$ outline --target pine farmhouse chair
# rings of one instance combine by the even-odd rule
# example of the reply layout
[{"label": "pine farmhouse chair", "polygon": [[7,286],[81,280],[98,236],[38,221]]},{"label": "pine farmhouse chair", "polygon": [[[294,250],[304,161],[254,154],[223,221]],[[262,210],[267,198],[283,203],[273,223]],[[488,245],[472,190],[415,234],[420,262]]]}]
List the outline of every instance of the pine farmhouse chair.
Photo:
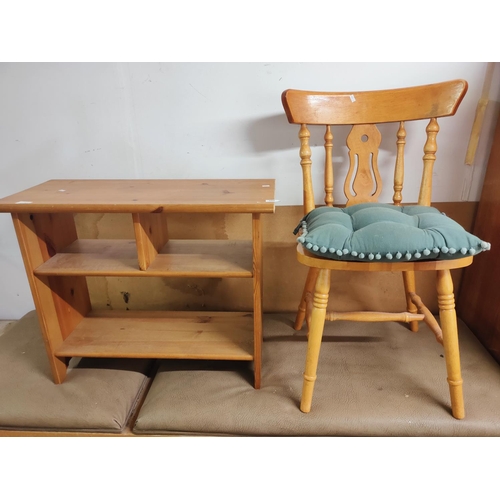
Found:
[{"label": "pine farmhouse chair", "polygon": [[[299,262],[310,267],[294,326],[299,331],[307,319],[308,343],[300,408],[305,413],[310,411],[325,320],[380,321],[402,321],[408,323],[411,331],[418,332],[418,321],[424,320],[444,348],[453,417],[464,419],[464,409],[455,305],[452,280],[450,270],[470,266],[474,255],[489,248],[490,244],[480,240],[431,206],[432,177],[437,148],[438,118],[454,115],[467,90],[467,81],[457,80],[447,82],[401,89],[360,92],[322,92],[287,90],[282,93],[282,103],[289,122],[300,125],[300,162],[303,172],[303,191],[304,217],[295,232],[298,236],[297,256]],[[401,313],[367,312],[326,312],[332,271],[401,271],[406,295],[407,311]],[[423,147],[423,171],[417,205],[401,205],[404,171],[404,151],[406,140],[405,121],[425,120],[426,141]],[[394,122],[397,129],[393,204],[377,203],[382,187],[377,161],[381,137],[377,124]],[[346,141],[350,163],[344,185],[344,191],[347,201],[345,208],[333,207],[332,125],[352,125]],[[312,164],[308,125],[325,125],[325,206],[315,208],[311,170]],[[437,273],[439,323],[415,292],[415,271],[433,271]]]}]

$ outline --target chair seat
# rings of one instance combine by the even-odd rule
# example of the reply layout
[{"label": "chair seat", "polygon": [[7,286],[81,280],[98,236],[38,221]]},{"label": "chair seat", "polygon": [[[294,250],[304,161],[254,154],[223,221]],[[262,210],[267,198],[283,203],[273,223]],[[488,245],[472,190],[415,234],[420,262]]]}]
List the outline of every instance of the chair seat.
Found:
[{"label": "chair seat", "polygon": [[396,271],[400,272],[405,271],[432,271],[457,269],[466,267],[472,264],[473,260],[473,255],[467,255],[457,259],[439,260],[426,260],[422,259],[418,261],[396,260],[382,262],[378,260],[372,260],[358,261],[329,259],[315,255],[306,250],[300,242],[297,246],[297,258],[300,263],[311,268],[326,269],[337,271],[358,271],[362,272],[371,271],[382,271],[391,272]]},{"label": "chair seat", "polygon": [[417,205],[400,206],[378,203],[362,203],[343,208],[325,206],[312,210],[301,221],[295,231],[296,235],[301,228],[301,235],[296,239],[310,253],[326,259],[363,262],[402,262],[434,260],[453,260],[475,255],[490,248],[490,244],[471,234],[456,222],[433,207]]}]

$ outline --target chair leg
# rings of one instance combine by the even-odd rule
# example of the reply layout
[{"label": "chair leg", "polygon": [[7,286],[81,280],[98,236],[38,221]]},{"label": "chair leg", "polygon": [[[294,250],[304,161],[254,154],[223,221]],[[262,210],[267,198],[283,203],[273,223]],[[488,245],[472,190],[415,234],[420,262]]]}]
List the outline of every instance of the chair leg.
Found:
[{"label": "chair leg", "polygon": [[[411,313],[418,313],[417,307],[412,301],[410,297],[410,293],[416,293],[415,275],[415,271],[402,271],[407,305],[407,311]],[[409,323],[409,327],[412,332],[418,332],[419,325],[419,321],[413,321]]]},{"label": "chair leg", "polygon": [[294,330],[301,330],[306,316],[306,308],[307,298],[312,292],[314,288],[319,271],[319,269],[315,268],[309,268],[308,275],[305,284],[300,304],[298,310],[294,326]]},{"label": "chair leg", "polygon": [[443,342],[450,394],[452,410],[452,415],[457,419],[463,419],[465,415],[464,408],[460,362],[457,320],[455,308],[455,301],[453,291],[453,285],[450,270],[439,270],[437,273],[437,287],[439,312],[443,337]]},{"label": "chair leg", "polygon": [[317,277],[313,299],[313,306],[311,318],[311,323],[308,338],[307,352],[300,409],[303,413],[308,413],[311,408],[312,399],[321,344],[326,314],[330,287],[330,270],[320,269]]}]

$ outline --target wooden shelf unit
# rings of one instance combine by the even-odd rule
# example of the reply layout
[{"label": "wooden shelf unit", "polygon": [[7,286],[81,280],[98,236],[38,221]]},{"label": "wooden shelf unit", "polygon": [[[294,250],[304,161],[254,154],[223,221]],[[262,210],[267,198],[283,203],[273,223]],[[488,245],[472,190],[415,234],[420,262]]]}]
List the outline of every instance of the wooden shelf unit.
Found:
[{"label": "wooden shelf unit", "polygon": [[[11,212],[55,382],[63,382],[70,357],[91,357],[211,359],[253,361],[255,389],[261,385],[262,313],[262,240],[261,213],[274,213],[274,180],[265,179],[239,180],[52,180],[0,200],[0,212]],[[86,276],[240,278],[253,279],[253,312],[105,311],[92,311]],[[170,240],[168,233],[168,213],[251,213],[252,239],[248,241],[232,240]],[[131,213],[136,239],[78,239],[74,219],[74,213]]]}]

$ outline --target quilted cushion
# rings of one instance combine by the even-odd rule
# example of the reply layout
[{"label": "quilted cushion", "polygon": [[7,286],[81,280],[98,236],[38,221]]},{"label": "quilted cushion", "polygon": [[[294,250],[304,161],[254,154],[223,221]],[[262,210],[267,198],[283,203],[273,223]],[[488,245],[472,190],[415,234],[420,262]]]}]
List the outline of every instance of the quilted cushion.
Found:
[{"label": "quilted cushion", "polygon": [[322,207],[313,210],[302,219],[294,233],[302,230],[298,240],[310,252],[319,256],[336,260],[363,261],[377,260],[387,262],[401,260],[412,261],[419,260],[456,259],[490,249],[490,244],[469,233],[460,225],[435,208],[417,205],[409,206],[399,206],[377,203],[363,203],[344,208]]}]

